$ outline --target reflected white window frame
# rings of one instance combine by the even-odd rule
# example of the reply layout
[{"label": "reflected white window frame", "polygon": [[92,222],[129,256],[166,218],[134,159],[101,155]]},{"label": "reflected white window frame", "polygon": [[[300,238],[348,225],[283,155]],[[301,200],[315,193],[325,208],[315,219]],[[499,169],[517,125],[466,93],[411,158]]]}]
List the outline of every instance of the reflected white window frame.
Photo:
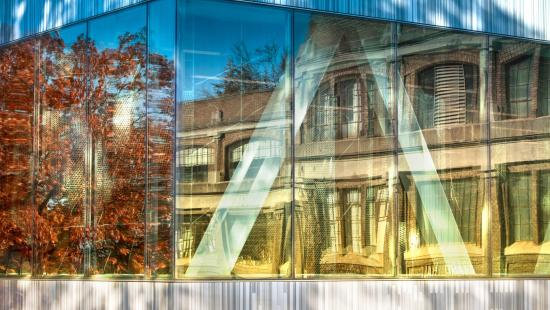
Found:
[{"label": "reflected white window frame", "polygon": [[362,102],[361,97],[362,87],[360,82],[360,78],[356,75],[345,75],[347,76],[340,77],[335,82],[334,89],[338,114],[337,114],[335,127],[337,139],[356,138],[360,135],[361,131],[362,117],[361,118]]},{"label": "reflected white window frame", "polygon": [[[250,139],[244,139],[231,143],[227,148],[227,179],[231,178],[237,166],[242,159],[243,156],[251,146],[250,145]],[[267,137],[255,140],[251,143],[259,144],[257,148],[258,152],[254,154],[253,162],[256,161],[272,158],[277,158],[281,156],[282,152],[280,141]]]},{"label": "reflected white window frame", "polygon": [[308,116],[302,125],[303,129],[302,131],[303,137],[302,141],[307,142],[313,142],[330,141],[336,138],[337,101],[336,98],[332,92],[330,81],[321,83],[307,112]]},{"label": "reflected white window frame", "polygon": [[[176,167],[178,170],[178,178],[179,182],[187,183],[202,182],[208,182],[208,171],[213,162],[213,151],[211,147],[205,146],[188,146],[177,151],[176,156]],[[207,170],[200,172],[207,175],[197,174],[194,172],[199,172],[194,170]],[[191,173],[190,177],[187,176],[187,173]],[[199,176],[196,179],[195,176]]]}]

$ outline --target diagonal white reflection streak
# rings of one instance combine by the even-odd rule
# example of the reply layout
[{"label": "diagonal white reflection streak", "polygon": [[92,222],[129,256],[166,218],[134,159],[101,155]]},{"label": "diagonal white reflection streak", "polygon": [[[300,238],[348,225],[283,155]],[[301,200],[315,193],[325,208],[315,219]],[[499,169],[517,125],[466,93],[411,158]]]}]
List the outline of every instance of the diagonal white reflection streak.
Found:
[{"label": "diagonal white reflection streak", "polygon": [[[249,142],[249,147],[245,152],[211,220],[186,273],[187,277],[212,276],[226,276],[230,274],[280,170],[285,154],[283,146],[280,157],[264,160],[255,175],[250,176],[250,165],[257,156],[259,143],[254,142],[264,138],[266,131],[277,134],[281,146],[286,144],[286,134],[288,126],[285,120],[284,107],[290,93],[290,85],[288,77],[284,77],[279,87],[274,91],[260,120]],[[434,163],[404,87],[403,81],[399,77],[399,98],[403,99],[402,109],[398,110],[399,127],[398,142],[404,150],[413,148],[421,150],[413,152],[404,152],[404,157],[411,169],[411,173],[414,179],[425,178],[427,174],[435,181],[436,187],[419,187],[418,191],[440,249],[450,273],[466,275],[475,273],[442,186]],[[324,50],[325,57],[317,57],[311,38],[300,50],[297,58],[295,78],[295,126],[293,134],[297,134],[322,79],[337,48],[337,43],[329,50]],[[387,81],[378,75],[374,75],[379,89],[387,90]],[[386,108],[390,110],[390,91],[380,91]],[[376,65],[385,66],[386,62],[376,62],[366,53],[367,59],[372,67]],[[281,121],[273,125],[273,115],[277,115]],[[312,74],[308,71],[314,71],[321,74]],[[250,180],[244,180],[246,175]]]},{"label": "diagonal white reflection streak", "polygon": [[[229,276],[234,267],[240,253],[268,196],[285,158],[289,124],[286,120],[286,104],[290,102],[291,88],[290,77],[284,76],[276,89],[271,96],[263,113],[249,141],[249,145],[235,171],[197,249],[186,272],[186,277],[217,276]],[[296,87],[295,98],[295,130],[292,134],[296,135],[305,117],[308,108],[313,99],[320,82],[332,56],[334,48],[323,62],[316,61],[317,70],[324,73],[303,81],[301,87]],[[267,136],[277,140],[281,148],[280,156],[263,160],[260,167],[256,172],[250,170],[251,163],[258,158],[258,142]],[[314,49],[310,48],[311,42],[309,41],[300,52],[298,58],[307,61],[314,59]],[[300,65],[296,64],[296,76],[305,75],[308,67],[303,65],[304,72],[299,72]],[[273,122],[274,117],[279,121]]]},{"label": "diagonal white reflection streak", "polygon": [[[450,274],[457,275],[473,275],[475,272],[462,238],[436,169],[434,162],[413,109],[402,78],[399,74],[395,83],[399,90],[398,97],[402,99],[398,113],[398,125],[397,138],[406,162],[415,181],[429,177],[435,186],[416,186],[422,203],[423,209],[429,221],[436,239],[440,250]],[[366,52],[366,57],[373,72],[384,72],[382,68],[375,68],[375,66],[386,66],[386,63],[376,61]],[[381,94],[386,109],[390,112],[390,93],[385,91]],[[375,74],[375,80],[378,87],[387,85],[386,81],[381,77]],[[376,87],[380,90],[385,88]]]},{"label": "diagonal white reflection streak", "polygon": [[[238,165],[226,189],[186,272],[186,276],[190,277],[211,276],[226,276],[230,274],[277,176],[285,156],[285,149],[288,124],[285,120],[285,106],[288,101],[289,87],[288,79],[283,78],[281,85],[273,93],[262,116],[253,133]],[[279,144],[281,151],[278,156],[263,159],[260,168],[250,174],[251,165],[255,159],[263,158],[259,156],[260,141],[264,139],[266,135]],[[279,122],[272,122],[273,118],[278,118]],[[270,126],[266,127],[267,122]]]}]

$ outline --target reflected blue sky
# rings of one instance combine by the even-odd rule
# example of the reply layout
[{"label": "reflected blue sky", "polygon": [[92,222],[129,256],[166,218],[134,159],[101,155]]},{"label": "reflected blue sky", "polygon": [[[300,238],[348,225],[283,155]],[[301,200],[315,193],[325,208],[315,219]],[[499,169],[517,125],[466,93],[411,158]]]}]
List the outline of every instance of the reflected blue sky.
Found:
[{"label": "reflected blue sky", "polygon": [[[146,10],[145,6],[141,6],[101,18],[90,23],[90,36],[101,49],[106,48],[117,48],[118,41],[112,39],[129,32],[133,33],[141,31],[145,25]],[[175,23],[175,0],[159,0],[151,3],[150,6],[148,43],[150,52],[165,56],[169,59],[173,59],[174,55]],[[66,49],[75,43],[79,36],[86,34],[86,23],[80,23],[78,24],[62,28],[51,32],[51,35],[63,39]],[[173,16],[168,16],[168,14],[173,14]]]},{"label": "reflected blue sky", "polygon": [[213,92],[212,84],[219,83],[225,67],[235,45],[243,41],[250,52],[271,43],[290,42],[289,27],[283,27],[290,23],[290,15],[287,11],[269,8],[230,4],[211,1],[185,1],[183,10],[184,16],[179,17],[182,22],[179,26],[180,63],[183,73],[183,83],[178,83],[183,86],[178,102],[202,98],[204,94]]},{"label": "reflected blue sky", "polygon": [[137,33],[143,30],[146,25],[146,6],[139,6],[130,9],[90,21],[89,26],[89,38],[96,43],[94,44],[98,50],[107,49],[107,48],[112,49],[117,48],[119,42],[116,38],[123,35],[128,32],[131,33]]},{"label": "reflected blue sky", "polygon": [[175,29],[175,0],[161,0],[150,3],[149,11],[149,34],[148,41],[150,53],[154,53],[162,55],[169,59],[173,59],[174,51]]},{"label": "reflected blue sky", "polygon": [[79,36],[84,36],[86,32],[86,27],[85,23],[82,23],[68,27],[52,32],[51,35],[53,37],[58,37],[62,39],[65,45],[64,48],[67,50],[77,41]]},{"label": "reflected blue sky", "polygon": [[294,60],[300,49],[300,48],[305,42],[307,38],[310,31],[310,24],[312,15],[308,13],[298,13],[298,12],[294,14],[294,27],[293,31],[294,39]]}]

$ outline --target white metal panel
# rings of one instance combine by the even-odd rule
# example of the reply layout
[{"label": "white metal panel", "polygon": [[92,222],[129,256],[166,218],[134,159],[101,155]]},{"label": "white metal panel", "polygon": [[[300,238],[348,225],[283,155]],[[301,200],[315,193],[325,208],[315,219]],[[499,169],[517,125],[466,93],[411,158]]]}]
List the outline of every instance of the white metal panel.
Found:
[{"label": "white metal panel", "polygon": [[365,281],[306,281],[302,282],[278,281],[188,282],[121,282],[30,280],[0,280],[0,309],[194,309],[322,309],[387,309],[548,309],[549,280],[449,280],[427,281],[423,280]]}]

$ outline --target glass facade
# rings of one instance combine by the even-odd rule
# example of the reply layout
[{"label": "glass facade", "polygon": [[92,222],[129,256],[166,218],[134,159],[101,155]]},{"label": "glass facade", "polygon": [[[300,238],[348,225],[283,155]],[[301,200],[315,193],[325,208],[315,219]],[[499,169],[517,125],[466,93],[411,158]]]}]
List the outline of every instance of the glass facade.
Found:
[{"label": "glass facade", "polygon": [[176,117],[177,121],[176,148],[185,157],[176,171],[177,179],[182,181],[176,185],[175,218],[176,251],[175,260],[175,278],[206,278],[242,277],[257,278],[288,277],[290,273],[291,151],[291,120],[290,31],[291,15],[288,11],[270,8],[209,1],[181,1],[178,13],[178,57]]},{"label": "glass facade", "polygon": [[35,217],[36,237],[34,244],[35,273],[44,275],[84,274],[84,249],[87,225],[86,218],[89,213],[86,188],[86,180],[88,173],[86,162],[87,126],[85,81],[87,68],[87,44],[85,24],[75,26],[41,36],[36,47],[38,56],[37,68],[38,94],[40,100],[36,102],[35,107],[41,113],[35,114],[36,138],[37,145],[34,146],[40,155],[33,158],[36,162],[35,169],[34,207],[37,213]]},{"label": "glass facade", "polygon": [[402,256],[399,269],[402,274],[426,276],[470,276],[487,274],[487,241],[482,238],[486,235],[484,222],[488,213],[484,208],[485,195],[484,176],[487,170],[486,103],[486,36],[467,34],[444,30],[427,29],[404,25],[397,31],[398,77],[398,112],[397,123],[399,192],[401,196],[399,227],[399,250]]},{"label": "glass facade", "polygon": [[391,24],[350,19],[316,14],[294,13],[294,70],[295,186],[294,217],[295,275],[300,278],[322,275],[331,276],[346,275],[389,275],[393,274],[395,245],[392,227],[395,217],[395,211],[391,189],[394,176],[394,146],[391,123],[392,104],[389,99],[392,85],[393,52],[391,42]]},{"label": "glass facade", "polygon": [[550,148],[549,141],[550,126],[546,101],[547,85],[547,66],[548,60],[547,45],[511,39],[491,37],[489,40],[490,56],[495,61],[488,69],[494,85],[507,85],[503,91],[493,88],[488,94],[491,103],[490,118],[491,175],[490,180],[491,192],[490,203],[492,211],[491,227],[492,273],[496,275],[514,275],[518,274],[541,275],[548,275],[550,268],[548,245],[548,210],[546,198],[548,190],[547,173],[550,157],[549,152]]},{"label": "glass facade", "polygon": [[0,47],[0,276],[166,279],[312,278],[550,276],[550,46],[537,42],[265,6],[217,0],[155,0]]}]

